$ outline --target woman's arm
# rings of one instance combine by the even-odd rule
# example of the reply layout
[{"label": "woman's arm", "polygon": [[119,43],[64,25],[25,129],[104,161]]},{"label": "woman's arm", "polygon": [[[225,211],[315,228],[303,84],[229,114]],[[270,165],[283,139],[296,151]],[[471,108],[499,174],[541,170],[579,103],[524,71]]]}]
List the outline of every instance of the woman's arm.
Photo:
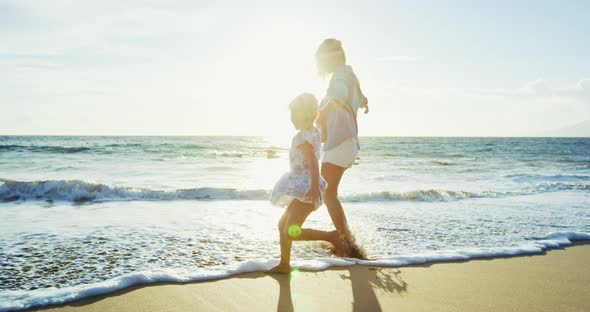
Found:
[{"label": "woman's arm", "polygon": [[319,184],[320,174],[319,169],[318,160],[314,153],[313,146],[308,142],[306,142],[297,146],[302,152],[306,161],[309,164],[311,173],[311,187],[309,191],[306,195],[311,198],[314,203],[320,202],[322,201],[320,189]]},{"label": "woman's arm", "polygon": [[327,139],[327,123],[328,117],[330,113],[335,106],[336,101],[332,99],[329,99],[319,112],[319,114],[316,123],[319,129],[320,129],[321,137],[321,143],[325,143]]}]

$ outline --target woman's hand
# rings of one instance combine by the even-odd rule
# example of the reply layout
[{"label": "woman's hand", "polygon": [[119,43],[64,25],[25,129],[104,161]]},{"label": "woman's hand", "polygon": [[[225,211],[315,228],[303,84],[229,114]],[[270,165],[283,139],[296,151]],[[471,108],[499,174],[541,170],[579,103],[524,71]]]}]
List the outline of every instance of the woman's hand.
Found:
[{"label": "woman's hand", "polygon": [[365,105],[365,107],[364,114],[368,114],[369,112],[369,106],[367,102]]},{"label": "woman's hand", "polygon": [[319,186],[312,186],[308,192],[306,194],[306,198],[310,198],[312,202],[314,205],[322,202],[322,198]]}]

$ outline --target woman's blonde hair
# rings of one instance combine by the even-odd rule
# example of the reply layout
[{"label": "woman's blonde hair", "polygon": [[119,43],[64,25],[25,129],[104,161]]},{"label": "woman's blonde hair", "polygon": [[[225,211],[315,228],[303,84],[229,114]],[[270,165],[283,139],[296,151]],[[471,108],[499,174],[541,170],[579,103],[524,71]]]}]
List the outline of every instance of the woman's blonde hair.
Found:
[{"label": "woman's blonde hair", "polygon": [[346,56],[344,51],[342,47],[341,41],[333,38],[328,38],[323,41],[318,48],[315,55],[316,57],[316,62],[319,74],[324,76],[333,72],[339,67],[346,64]]},{"label": "woman's blonde hair", "polygon": [[296,129],[301,130],[306,130],[312,127],[318,115],[318,102],[315,96],[309,93],[303,93],[298,96],[289,104],[289,108],[291,112],[291,119]]}]

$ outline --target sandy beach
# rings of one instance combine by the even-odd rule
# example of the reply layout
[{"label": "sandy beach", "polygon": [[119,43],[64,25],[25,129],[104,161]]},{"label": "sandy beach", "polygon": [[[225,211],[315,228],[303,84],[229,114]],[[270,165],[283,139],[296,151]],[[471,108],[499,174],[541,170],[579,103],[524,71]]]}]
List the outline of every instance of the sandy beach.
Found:
[{"label": "sandy beach", "polygon": [[590,311],[590,43],[589,1],[466,1],[460,5],[446,5],[438,1],[292,1],[145,1],[44,1],[0,0],[2,47],[0,51],[0,191],[0,312],[41,311],[430,311]]},{"label": "sandy beach", "polygon": [[442,263],[396,268],[376,268],[357,266],[336,268],[318,272],[298,272],[290,276],[271,276],[260,273],[250,273],[215,281],[181,284],[155,285],[132,288],[105,296],[90,298],[61,306],[42,309],[48,311],[291,311],[510,311],[590,311],[590,270],[587,266],[590,261],[590,244],[578,244],[572,247],[551,250],[541,255],[475,260],[463,262]]}]

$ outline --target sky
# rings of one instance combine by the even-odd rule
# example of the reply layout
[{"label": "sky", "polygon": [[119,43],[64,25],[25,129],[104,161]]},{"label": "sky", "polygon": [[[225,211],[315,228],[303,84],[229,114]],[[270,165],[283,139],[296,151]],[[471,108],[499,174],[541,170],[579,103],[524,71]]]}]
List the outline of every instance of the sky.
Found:
[{"label": "sky", "polygon": [[329,81],[317,75],[314,54],[319,42],[328,37],[339,38],[369,100],[370,114],[359,116],[360,134],[370,136],[519,136],[540,135],[590,119],[590,22],[590,5],[585,1],[235,1],[130,1],[0,0],[0,134],[101,135],[243,135],[288,136],[294,131],[289,119],[288,104],[300,92],[310,92],[321,98]]}]

